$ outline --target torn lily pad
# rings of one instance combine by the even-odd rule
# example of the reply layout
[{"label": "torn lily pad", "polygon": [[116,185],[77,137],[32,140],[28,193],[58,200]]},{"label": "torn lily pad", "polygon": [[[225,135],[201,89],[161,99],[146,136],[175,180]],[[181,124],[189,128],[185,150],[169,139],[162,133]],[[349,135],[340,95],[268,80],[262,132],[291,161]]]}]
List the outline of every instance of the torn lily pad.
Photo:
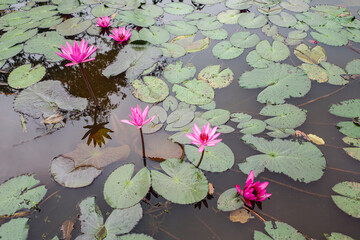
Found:
[{"label": "torn lily pad", "polygon": [[27,64],[19,67],[15,69],[9,74],[8,81],[9,86],[16,89],[25,88],[30,86],[36,83],[41,80],[44,76],[46,71],[44,67],[40,65],[37,65],[33,67],[32,68],[31,64]]},{"label": "torn lily pad", "polygon": [[360,183],[356,182],[352,182],[347,181],[336,184],[332,189],[337,193],[341,195],[331,195],[332,199],[337,206],[343,211],[349,215],[355,218],[360,218],[360,202],[359,198],[360,192]]},{"label": "torn lily pad", "polygon": [[219,65],[210,65],[201,70],[198,75],[198,79],[207,82],[214,88],[223,88],[229,86],[233,79],[233,73],[230,68],[227,68],[221,71],[221,66]]},{"label": "torn lily pad", "polygon": [[255,175],[256,176],[265,170],[265,168],[272,172],[282,173],[288,176],[294,180],[307,183],[318,180],[322,177],[326,164],[325,158],[321,152],[316,146],[309,142],[303,143],[294,142],[287,140],[275,139],[272,141],[268,141],[263,138],[258,138],[251,135],[245,135],[242,139],[243,141],[262,153],[260,154],[248,157],[245,162],[239,164],[240,170],[246,174],[253,170]]},{"label": "torn lily pad", "polygon": [[210,41],[211,40],[207,37],[196,41],[194,41],[196,33],[191,35],[181,36],[176,37],[171,40],[171,43],[175,43],[183,47],[188,53],[192,53],[201,51],[209,47]]},{"label": "torn lily pad", "polygon": [[166,83],[162,80],[158,78],[150,76],[144,76],[144,81],[138,80],[133,81],[132,85],[134,89],[132,92],[134,96],[142,101],[150,103],[154,103],[163,101],[169,94],[169,89]]}]

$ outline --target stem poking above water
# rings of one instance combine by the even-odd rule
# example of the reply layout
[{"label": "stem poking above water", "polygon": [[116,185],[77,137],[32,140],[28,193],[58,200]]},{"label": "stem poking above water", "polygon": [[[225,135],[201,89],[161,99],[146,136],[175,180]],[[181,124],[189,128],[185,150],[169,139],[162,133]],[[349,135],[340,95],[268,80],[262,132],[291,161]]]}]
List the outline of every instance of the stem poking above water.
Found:
[{"label": "stem poking above water", "polygon": [[202,153],[201,157],[197,165],[196,166],[197,169],[200,165],[202,161],[204,154],[205,150],[203,150]]},{"label": "stem poking above water", "polygon": [[84,70],[83,67],[82,63],[79,63],[79,65],[84,81],[87,87],[89,92],[90,92],[92,98],[97,108],[100,108],[100,106],[96,98],[88,81]]}]

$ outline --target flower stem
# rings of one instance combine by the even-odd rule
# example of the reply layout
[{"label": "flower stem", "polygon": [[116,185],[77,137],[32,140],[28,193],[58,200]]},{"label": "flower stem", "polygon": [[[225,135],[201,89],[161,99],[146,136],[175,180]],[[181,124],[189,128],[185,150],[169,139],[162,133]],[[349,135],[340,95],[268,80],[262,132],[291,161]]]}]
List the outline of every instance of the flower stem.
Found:
[{"label": "flower stem", "polygon": [[142,128],[140,128],[140,132],[142,145],[142,151],[143,157],[144,167],[146,167],[146,161],[145,148],[143,135]]},{"label": "flower stem", "polygon": [[201,157],[198,164],[197,163],[196,167],[197,169],[200,165],[202,161],[204,154],[205,150],[203,150],[202,153]]},{"label": "flower stem", "polygon": [[95,104],[99,109],[100,107],[100,106],[95,96],[89,83],[85,74],[85,72],[83,68],[82,63],[80,63],[79,66],[84,80],[89,92],[90,92],[92,98]]}]

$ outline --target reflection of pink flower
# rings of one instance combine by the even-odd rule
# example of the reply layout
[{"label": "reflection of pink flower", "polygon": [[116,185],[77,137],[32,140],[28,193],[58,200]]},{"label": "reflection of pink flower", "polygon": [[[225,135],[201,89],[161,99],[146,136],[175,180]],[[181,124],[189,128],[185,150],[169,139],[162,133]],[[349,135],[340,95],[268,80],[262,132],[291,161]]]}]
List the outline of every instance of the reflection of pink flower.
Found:
[{"label": "reflection of pink flower", "polygon": [[86,43],[84,39],[82,39],[79,47],[78,43],[74,40],[74,46],[73,46],[68,42],[66,41],[67,48],[61,45],[61,54],[60,52],[56,52],[57,55],[70,61],[72,62],[65,65],[66,66],[70,66],[89,61],[95,60],[95,58],[91,58],[87,59],[89,57],[96,51],[97,47],[92,46],[88,47],[88,40]]},{"label": "reflection of pink flower", "polygon": [[144,125],[148,123],[153,120],[156,116],[157,115],[155,115],[150,118],[146,120],[147,114],[148,114],[149,106],[146,107],[142,113],[142,109],[137,105],[136,109],[131,107],[132,117],[129,113],[129,116],[132,121],[131,121],[124,119],[119,121],[136,126],[139,129]]},{"label": "reflection of pink flower", "polygon": [[128,40],[131,36],[131,34],[130,29],[126,30],[124,25],[124,27],[114,28],[112,31],[113,35],[108,35],[112,38],[120,43],[121,43]]},{"label": "reflection of pink flower", "polygon": [[205,146],[214,146],[223,139],[215,139],[221,134],[219,133],[215,133],[217,129],[217,126],[213,127],[215,128],[210,128],[210,123],[208,122],[207,124],[202,127],[202,131],[200,133],[200,130],[198,126],[194,123],[194,127],[192,127],[193,133],[189,134],[185,134],[188,138],[192,140],[191,144],[200,145],[198,152],[203,152]]},{"label": "reflection of pink flower", "polygon": [[252,207],[252,202],[254,202],[259,201],[257,202],[263,201],[267,198],[271,196],[273,194],[267,193],[266,192],[266,188],[270,182],[266,182],[260,183],[258,180],[255,184],[254,181],[254,174],[252,170],[251,170],[246,181],[246,183],[244,189],[242,190],[239,185],[235,185],[237,190],[239,194],[243,196],[246,204],[250,207]]},{"label": "reflection of pink flower", "polygon": [[111,18],[108,16],[103,16],[100,18],[99,16],[97,22],[97,26],[104,28],[106,28],[110,26],[111,25],[110,22]]}]

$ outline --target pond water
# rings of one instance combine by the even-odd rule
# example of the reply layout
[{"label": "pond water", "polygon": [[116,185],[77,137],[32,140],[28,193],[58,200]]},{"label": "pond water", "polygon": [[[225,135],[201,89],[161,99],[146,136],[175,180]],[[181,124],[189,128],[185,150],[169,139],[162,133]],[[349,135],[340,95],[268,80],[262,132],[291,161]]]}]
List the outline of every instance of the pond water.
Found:
[{"label": "pond water", "polygon": [[[135,173],[143,168],[139,131],[133,126],[121,123],[119,119],[127,119],[131,106],[140,105],[143,109],[147,104],[134,96],[132,81],[126,78],[124,73],[109,77],[104,77],[103,70],[113,63],[117,55],[127,44],[119,45],[106,35],[90,35],[85,32],[64,37],[69,41],[85,39],[98,48],[94,60],[83,65],[91,86],[101,106],[100,112],[96,107],[84,83],[79,67],[65,67],[66,61],[50,62],[42,55],[22,51],[6,61],[1,70],[0,101],[1,122],[0,159],[0,183],[25,173],[31,173],[49,190],[39,205],[40,211],[30,211],[28,239],[51,239],[55,236],[62,237],[61,225],[68,219],[75,221],[74,229],[71,234],[73,240],[81,234],[79,203],[85,198],[94,196],[105,220],[113,210],[104,199],[104,183],[115,169],[129,163],[135,164]],[[325,239],[324,233],[338,232],[360,240],[359,195],[353,206],[358,215],[353,217],[341,210],[334,202],[331,196],[337,194],[331,189],[337,184],[346,181],[360,183],[360,162],[349,156],[342,148],[350,146],[342,141],[345,135],[335,126],[346,118],[328,113],[331,106],[346,100],[359,98],[360,78],[354,75],[346,85],[340,85],[311,81],[311,88],[304,97],[292,98],[285,97],[284,103],[295,105],[306,111],[306,121],[295,129],[307,134],[314,134],[325,140],[325,145],[315,145],[324,156],[327,164],[318,180],[304,181],[291,179],[291,174],[275,173],[282,170],[270,171],[266,169],[254,178],[262,182],[269,181],[267,191],[273,195],[262,203],[262,209],[254,208],[257,213],[267,221],[277,221],[289,224],[309,238]],[[266,232],[264,222],[252,213],[252,218],[246,223],[233,222],[229,219],[231,212],[218,210],[217,203],[220,195],[237,184],[244,187],[247,176],[237,165],[259,152],[240,139],[245,135],[234,121],[227,121],[226,125],[234,128],[234,132],[221,134],[222,142],[230,148],[234,155],[234,164],[220,172],[202,170],[208,181],[215,186],[215,194],[200,203],[182,204],[171,203],[161,196],[151,193],[151,199],[140,201],[143,211],[143,217],[130,233],[144,233],[156,239],[254,239],[254,231]],[[70,95],[87,99],[89,103],[86,109],[80,112],[64,113],[63,127],[43,123],[41,118],[33,118],[23,114],[26,121],[26,132],[21,123],[21,114],[14,110],[14,101],[23,90],[11,88],[7,84],[9,73],[19,66],[30,63],[34,65],[41,64],[46,68],[46,73],[42,80],[59,80]],[[170,87],[170,95],[178,97],[172,90],[173,84],[164,79],[164,69],[180,60],[185,64],[192,63],[196,69],[196,75],[208,65],[220,65],[221,69],[230,68],[233,73],[233,80],[227,87],[214,89],[216,108],[227,110],[231,113],[242,113],[251,115],[254,119],[265,120],[269,118],[259,113],[267,105],[256,99],[267,84],[259,88],[247,89],[239,86],[239,77],[255,69],[246,62],[246,56],[257,47],[246,48],[241,55],[232,59],[220,59],[214,56],[212,50],[221,40],[210,39],[210,45],[202,51],[187,54],[178,58],[162,57],[155,61],[159,64],[151,74],[161,79]],[[54,158],[73,151],[78,145],[87,143],[87,137],[83,138],[91,125],[102,124],[113,132],[107,132],[112,139],[107,139],[100,149],[128,145],[130,149],[129,155],[102,168],[102,172],[90,185],[80,188],[66,188],[55,181],[49,169]],[[314,31],[311,27],[306,37],[294,45],[287,45],[291,55],[278,62],[299,67],[303,62],[294,55],[294,48],[302,42],[311,47],[322,46],[326,52],[327,62],[346,70],[348,62],[359,58],[360,45],[354,42],[348,43],[350,47],[329,45],[318,39],[315,45],[307,40],[317,40],[309,34]],[[165,139],[177,132],[165,130],[166,122],[159,132],[145,135],[145,144],[153,145],[155,155],[168,156],[177,155],[165,143]],[[355,0],[331,1],[304,1],[295,2],[309,3],[311,7],[320,4],[343,5],[351,15],[359,19],[360,3]],[[205,5],[186,0],[178,1],[194,7],[194,13],[203,12],[215,16],[228,9],[223,1],[214,5]],[[273,38],[265,35],[261,26],[257,28],[245,28],[236,23],[221,25],[228,33],[227,41],[236,32],[249,31],[272,43]],[[166,13],[156,19],[156,26],[169,25],[171,20],[182,19],[186,16]],[[94,18],[89,7],[72,15],[86,20]],[[2,11],[2,16],[8,13],[8,9],[17,11],[28,3],[20,2]],[[159,163],[148,159],[147,166],[150,170],[162,171]],[[295,136],[293,131],[286,139],[294,141],[307,142],[304,138]],[[154,4],[162,8],[172,1],[149,2],[145,5]],[[278,27],[280,34],[286,37],[292,28]],[[253,136],[272,140],[266,130]],[[250,5],[249,11],[260,15],[256,5]],[[50,2],[37,2],[35,6],[55,4]],[[205,38],[198,30],[195,40]],[[133,32],[142,28],[129,24]],[[270,94],[274,96],[285,89],[279,89]],[[352,111],[359,112],[360,107],[358,103]],[[208,111],[194,105],[200,113]],[[309,171],[317,167],[309,162]],[[297,162],[292,162],[293,169],[298,169]],[[282,10],[293,15],[302,13]],[[115,17],[114,26],[120,21]],[[276,239],[288,239],[279,235]],[[269,70],[268,75],[277,74]],[[336,40],[337,35],[328,37]],[[245,1],[231,1],[239,4]],[[156,106],[162,106],[162,99]],[[117,9],[118,15],[124,10]],[[76,0],[69,5],[74,7]],[[40,32],[50,31],[41,28]],[[183,159],[188,162],[186,153]],[[2,223],[9,220],[3,217]],[[277,26],[270,21],[270,26]],[[135,41],[134,34],[130,41]],[[290,159],[296,156],[289,154]],[[300,174],[308,174],[299,170]]]}]

